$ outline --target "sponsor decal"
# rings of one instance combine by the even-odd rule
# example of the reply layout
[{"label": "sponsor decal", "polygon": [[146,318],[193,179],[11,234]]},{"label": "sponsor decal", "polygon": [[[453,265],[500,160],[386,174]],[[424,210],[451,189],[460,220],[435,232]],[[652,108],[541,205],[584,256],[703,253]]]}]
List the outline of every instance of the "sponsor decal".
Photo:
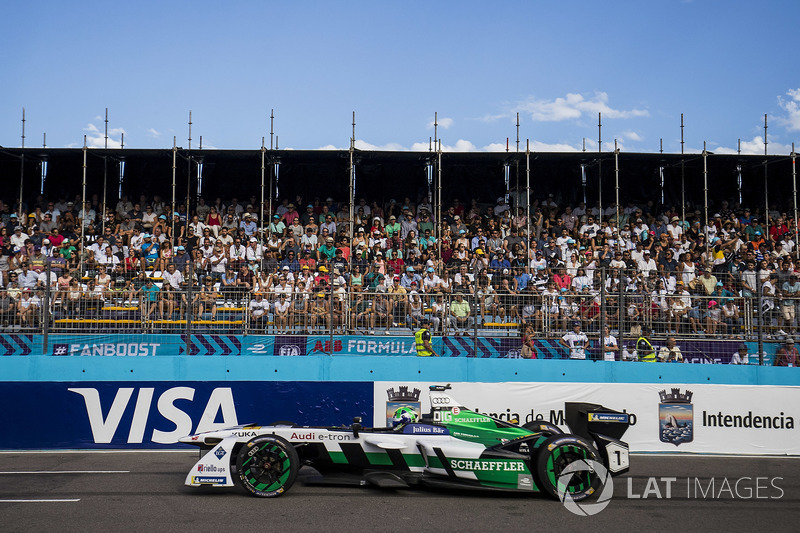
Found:
[{"label": "sponsor decal", "polygon": [[[213,389],[194,432],[192,417],[177,404],[185,404],[194,400],[195,391],[194,387],[173,387],[166,390],[154,401],[155,388],[143,387],[138,389],[127,439],[127,443],[143,443],[147,428],[152,428],[151,442],[161,444],[172,444],[182,437],[189,435],[222,429],[238,425],[237,417],[231,388],[223,387]],[[93,437],[95,443],[109,443],[113,440],[121,421],[134,395],[135,387],[119,387],[112,403],[105,413],[101,403],[98,388],[82,388],[76,387],[66,389],[81,396],[84,401]],[[149,423],[151,407],[155,403],[159,418]],[[175,428],[171,431],[164,431],[157,428],[170,425]],[[170,424],[165,424],[162,420],[167,420]]]},{"label": "sponsor decal", "polygon": [[347,341],[347,353],[366,354],[416,354],[416,348],[414,340],[389,340],[385,341],[361,339],[351,339]]},{"label": "sponsor decal", "polygon": [[192,476],[192,483],[203,484],[224,484],[226,481],[226,477],[206,476]]},{"label": "sponsor decal", "polygon": [[767,429],[794,429],[795,425],[793,417],[781,412],[777,415],[754,415],[752,411],[748,411],[747,415],[735,414],[728,414],[720,411],[716,413],[709,413],[704,410],[702,417],[702,426],[707,427],[742,428]]},{"label": "sponsor decal", "polygon": [[514,471],[523,472],[527,471],[523,461],[509,460],[505,461],[497,460],[475,460],[451,459],[450,463],[452,470],[487,471],[510,472]]},{"label": "sponsor decal", "polygon": [[66,356],[70,355],[87,356],[156,356],[161,343],[112,343],[90,344],[79,343],[81,344],[53,344],[52,356]]},{"label": "sponsor decal", "polygon": [[321,432],[317,433],[313,432],[292,432],[289,440],[296,441],[310,441],[317,440],[321,441],[325,440],[334,441],[347,441],[352,440],[352,434],[341,432]]},{"label": "sponsor decal", "polygon": [[227,473],[227,468],[223,466],[210,465],[206,464],[197,464],[197,471],[203,473]]},{"label": "sponsor decal", "polygon": [[227,452],[224,448],[220,447],[214,453],[218,460],[220,460],[225,456]]},{"label": "sponsor decal", "polygon": [[386,426],[389,427],[392,425],[392,419],[397,410],[403,407],[413,409],[419,419],[422,412],[420,399],[421,390],[418,388],[411,389],[407,386],[400,386],[396,388],[393,387],[386,390],[387,396],[386,409],[385,413],[386,417]]},{"label": "sponsor decal", "polygon": [[57,356],[63,356],[68,355],[69,351],[69,348],[67,344],[54,344],[53,346],[53,350],[52,355]]},{"label": "sponsor decal", "polygon": [[403,432],[409,434],[416,434],[439,435],[448,435],[450,431],[446,428],[438,426],[418,424],[408,424],[403,428]]},{"label": "sponsor decal", "polygon": [[529,490],[533,490],[533,482],[531,474],[518,474],[518,489]]},{"label": "sponsor decal", "polygon": [[333,350],[331,350],[331,344],[330,340],[323,341],[317,340],[314,345],[312,352],[316,352],[331,353],[341,352],[343,348],[342,341],[337,339],[333,343]]},{"label": "sponsor decal", "polygon": [[679,388],[672,388],[670,394],[663,390],[659,392],[660,399],[659,408],[659,437],[662,442],[673,444],[676,446],[693,441],[693,407],[691,400],[694,392],[687,390],[682,394]]},{"label": "sponsor decal", "polygon": [[233,435],[239,437],[254,437],[258,435],[259,434],[255,431],[236,431],[232,432]]},{"label": "sponsor decal", "polygon": [[274,348],[273,355],[278,356],[302,356],[306,355],[306,337],[302,336],[276,336],[274,342]]},{"label": "sponsor decal", "polygon": [[629,424],[629,415],[625,413],[588,413],[588,422],[615,422]]}]

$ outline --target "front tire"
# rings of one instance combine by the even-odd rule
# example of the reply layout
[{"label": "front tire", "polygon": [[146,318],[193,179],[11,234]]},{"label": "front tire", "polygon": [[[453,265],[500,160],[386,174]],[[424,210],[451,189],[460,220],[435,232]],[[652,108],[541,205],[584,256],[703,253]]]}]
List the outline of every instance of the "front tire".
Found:
[{"label": "front tire", "polygon": [[274,435],[262,435],[253,438],[240,448],[236,463],[238,476],[243,485],[251,494],[261,497],[277,497],[289,490],[295,481],[300,465],[298,453],[290,443],[281,437]]},{"label": "front tire", "polygon": [[533,471],[537,485],[542,492],[555,499],[563,499],[566,494],[570,495],[573,501],[581,501],[591,496],[601,485],[601,478],[595,473],[593,469],[576,471],[566,475],[569,479],[564,482],[560,479],[565,468],[576,461],[587,461],[587,465],[592,466],[588,461],[593,461],[602,465],[602,461],[597,451],[587,440],[577,436],[560,434],[549,437],[536,449],[533,460]]}]

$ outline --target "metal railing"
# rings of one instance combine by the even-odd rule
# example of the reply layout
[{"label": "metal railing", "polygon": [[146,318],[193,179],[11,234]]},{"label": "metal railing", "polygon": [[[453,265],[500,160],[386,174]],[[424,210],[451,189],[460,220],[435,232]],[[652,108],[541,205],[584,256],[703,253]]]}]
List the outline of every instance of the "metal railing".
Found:
[{"label": "metal railing", "polygon": [[798,333],[800,312],[800,294],[770,293],[769,289],[750,296],[739,288],[735,275],[717,274],[720,285],[707,279],[682,285],[667,277],[643,277],[640,272],[596,271],[591,278],[579,280],[550,273],[522,280],[510,273],[483,271],[478,275],[466,274],[457,282],[435,283],[435,277],[392,280],[374,278],[372,284],[350,286],[345,276],[329,284],[327,277],[314,278],[303,288],[300,274],[284,283],[276,272],[269,283],[255,288],[224,284],[207,272],[195,277],[188,270],[185,277],[195,281],[175,289],[156,272],[129,277],[124,286],[115,286],[91,271],[66,283],[51,275],[52,284],[39,283],[26,289],[13,282],[0,293],[0,325],[4,330],[30,333],[113,334],[174,334],[187,336],[201,331],[245,335],[317,334],[407,335],[428,320],[434,335],[476,337],[519,337],[524,329],[539,339],[559,339],[579,322],[582,331],[596,340],[607,327],[622,347],[644,333],[658,337],[675,336],[682,339],[738,339],[759,342],[759,352],[763,351],[762,342],[773,342]]}]

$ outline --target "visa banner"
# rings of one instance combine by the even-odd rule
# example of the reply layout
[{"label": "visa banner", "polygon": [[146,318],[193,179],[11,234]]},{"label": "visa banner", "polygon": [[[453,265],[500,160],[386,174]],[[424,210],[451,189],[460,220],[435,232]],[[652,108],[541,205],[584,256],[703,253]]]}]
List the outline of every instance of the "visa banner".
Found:
[{"label": "visa banner", "polygon": [[184,447],[177,444],[179,438],[191,434],[245,424],[267,424],[278,421],[290,421],[300,425],[331,426],[350,425],[354,416],[362,416],[364,426],[372,425],[373,389],[371,382],[188,382],[0,382],[0,394],[5,398],[13,398],[13,409],[0,410],[0,449],[131,448],[145,448]]}]

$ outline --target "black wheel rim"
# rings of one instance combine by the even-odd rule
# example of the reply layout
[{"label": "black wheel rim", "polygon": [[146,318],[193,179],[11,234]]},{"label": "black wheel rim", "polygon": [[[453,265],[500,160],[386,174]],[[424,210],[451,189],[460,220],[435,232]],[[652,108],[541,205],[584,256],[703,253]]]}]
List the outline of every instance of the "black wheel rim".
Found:
[{"label": "black wheel rim", "polygon": [[272,441],[258,444],[257,451],[248,457],[242,464],[242,475],[255,490],[262,492],[269,492],[277,490],[285,485],[291,474],[290,464],[291,460],[285,449],[278,444]]}]

